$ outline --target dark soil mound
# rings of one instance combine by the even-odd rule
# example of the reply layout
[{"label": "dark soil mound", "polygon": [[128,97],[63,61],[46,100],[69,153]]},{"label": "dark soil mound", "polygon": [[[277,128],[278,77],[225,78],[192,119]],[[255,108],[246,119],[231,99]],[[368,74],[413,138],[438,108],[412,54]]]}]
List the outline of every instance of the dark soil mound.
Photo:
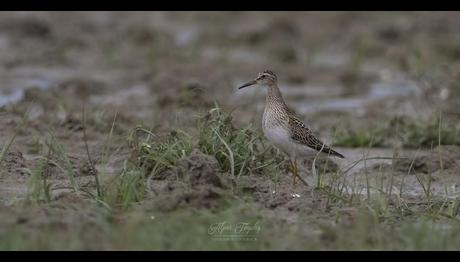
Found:
[{"label": "dark soil mound", "polygon": [[410,173],[416,172],[419,173],[432,173],[442,169],[445,170],[451,169],[456,167],[459,165],[458,160],[460,156],[460,147],[456,146],[443,146],[433,149],[430,153],[415,157],[415,158],[409,156],[405,159],[399,159],[395,160],[395,170],[403,172],[408,172],[411,168]]},{"label": "dark soil mound", "polygon": [[204,208],[210,209],[219,207],[227,188],[225,180],[220,172],[219,164],[216,159],[212,156],[204,154],[196,150],[189,156],[182,158],[179,162],[178,167],[174,170],[169,170],[157,178],[163,178],[163,181],[154,181],[159,196],[155,202],[156,206],[163,210],[172,210],[185,207]]},{"label": "dark soil mound", "polygon": [[[3,171],[4,172],[0,172],[0,175],[9,176],[26,177],[26,161],[24,158],[22,153],[18,151],[11,151],[7,152],[3,162],[0,167]],[[1,153],[1,149],[0,147],[0,151]]]}]

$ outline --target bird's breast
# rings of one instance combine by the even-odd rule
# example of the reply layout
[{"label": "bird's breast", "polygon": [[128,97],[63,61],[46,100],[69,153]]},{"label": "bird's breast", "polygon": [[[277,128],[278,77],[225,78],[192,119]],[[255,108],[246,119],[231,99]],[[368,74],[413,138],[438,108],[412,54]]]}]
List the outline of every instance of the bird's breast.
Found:
[{"label": "bird's breast", "polygon": [[262,122],[262,124],[263,128],[267,128],[281,126],[287,126],[288,124],[288,120],[287,116],[281,109],[274,107],[266,107],[263,113]]}]

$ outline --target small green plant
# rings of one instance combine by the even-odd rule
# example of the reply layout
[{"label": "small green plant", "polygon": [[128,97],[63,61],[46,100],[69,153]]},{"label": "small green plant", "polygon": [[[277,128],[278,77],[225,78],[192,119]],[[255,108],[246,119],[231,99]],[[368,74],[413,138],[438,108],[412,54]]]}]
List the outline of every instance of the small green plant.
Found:
[{"label": "small green plant", "polygon": [[[142,169],[134,167],[130,167],[124,169],[116,178],[113,182],[112,186],[104,195],[104,201],[107,202],[113,206],[117,206],[126,207],[130,206],[132,203],[140,201],[145,198],[148,192],[147,182],[148,182]],[[110,191],[111,188],[114,191]]]},{"label": "small green plant", "polygon": [[[1,167],[3,162],[5,159],[8,152],[10,148],[14,142],[18,134],[24,126],[25,126],[28,112],[28,110],[24,115],[19,124],[18,124],[14,133],[12,136],[4,146],[0,147],[0,167]],[[2,172],[1,170],[0,173]]]},{"label": "small green plant", "polygon": [[167,169],[175,167],[181,158],[190,155],[193,149],[192,140],[190,135],[182,131],[173,131],[163,136],[155,137],[152,142],[147,141],[135,145],[135,149],[134,153],[137,159],[135,159],[136,165],[144,170],[148,175],[153,176],[157,175]]},{"label": "small green plant", "polygon": [[76,175],[71,162],[68,156],[64,147],[54,136],[51,132],[48,142],[47,140],[47,145],[52,154],[56,157],[56,161],[48,160],[53,164],[58,167],[69,180],[75,192],[79,192],[79,186],[75,179]]},{"label": "small green plant", "polygon": [[[233,126],[231,115],[216,106],[212,109],[204,116],[199,118],[196,123],[198,134],[194,136],[182,131],[173,131],[164,136],[156,136],[150,133],[145,142],[140,142],[137,135],[132,139],[134,142],[134,153],[136,157],[137,165],[143,168],[151,175],[156,175],[167,169],[175,167],[180,159],[191,154],[194,149],[197,149],[205,154],[214,156],[217,160],[220,166],[222,172],[230,173],[234,177],[238,177],[242,175],[248,175],[257,172],[261,172],[278,164],[282,161],[282,156],[278,154],[276,150],[264,143],[262,135],[250,125],[240,129]],[[137,129],[148,133],[150,132],[144,129]],[[150,142],[152,135],[154,138]]]},{"label": "small green plant", "polygon": [[36,168],[31,171],[31,175],[29,179],[29,191],[27,196],[27,200],[31,202],[36,204],[44,202],[49,202],[51,199],[51,184],[47,182],[47,176],[48,164],[49,164],[47,159],[41,159],[39,163]]},{"label": "small green plant", "polygon": [[215,156],[219,163],[222,171],[228,172],[234,177],[238,177],[242,175],[248,175],[255,172],[262,172],[273,165],[282,162],[282,156],[277,154],[275,149],[265,144],[263,136],[250,125],[240,129],[233,126],[231,116],[217,107],[209,111],[207,115],[199,119],[197,125],[199,132],[198,147],[203,153]]}]

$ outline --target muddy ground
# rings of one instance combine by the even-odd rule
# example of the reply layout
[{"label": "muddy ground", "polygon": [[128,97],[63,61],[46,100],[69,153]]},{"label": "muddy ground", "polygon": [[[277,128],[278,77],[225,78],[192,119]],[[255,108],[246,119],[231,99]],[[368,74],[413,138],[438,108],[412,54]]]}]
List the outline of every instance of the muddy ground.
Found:
[{"label": "muddy ground", "polygon": [[[386,214],[376,214],[365,205],[339,201],[315,186],[317,179],[311,172],[311,158],[301,162],[302,175],[312,186],[293,185],[290,173],[282,166],[276,174],[253,174],[232,182],[214,157],[197,151],[180,160],[177,169],[170,169],[150,181],[148,194],[128,207],[108,206],[73,189],[68,174],[72,173],[80,186],[94,190],[96,172],[102,185],[111,184],[131,157],[130,136],[134,128],[142,126],[157,135],[178,129],[193,133],[195,119],[217,105],[232,114],[233,125],[240,128],[250,123],[259,131],[264,102],[264,90],[256,88],[238,91],[236,87],[266,69],[276,72],[286,101],[307,124],[328,143],[335,143],[343,130],[369,130],[397,116],[437,123],[441,114],[442,123],[455,125],[459,121],[460,81],[460,13],[452,12],[96,12],[1,12],[0,17],[0,146],[3,151],[0,176],[0,249],[364,249],[460,249],[458,237],[448,244],[437,246],[428,241],[419,243],[403,237],[419,231],[404,227],[418,224],[429,212],[420,207],[420,216]],[[454,138],[444,143],[432,142],[410,147],[399,135],[384,136],[377,146],[340,143],[335,148],[347,158],[337,159],[323,171],[325,181],[364,156],[387,158],[360,161],[340,178],[349,181],[343,192],[364,198],[374,195],[388,200],[389,205],[423,206],[437,199],[453,206],[445,226],[458,221],[460,147],[454,131],[447,130]],[[46,202],[34,199],[31,177],[49,153],[50,143],[61,146],[46,169],[46,180],[54,189]],[[225,236],[225,226],[235,226],[239,223],[248,223],[244,240],[239,233]],[[395,247],[386,233],[397,231],[405,245]],[[355,236],[357,241],[346,241],[345,235]],[[377,232],[370,237],[366,232],[370,227]]]}]

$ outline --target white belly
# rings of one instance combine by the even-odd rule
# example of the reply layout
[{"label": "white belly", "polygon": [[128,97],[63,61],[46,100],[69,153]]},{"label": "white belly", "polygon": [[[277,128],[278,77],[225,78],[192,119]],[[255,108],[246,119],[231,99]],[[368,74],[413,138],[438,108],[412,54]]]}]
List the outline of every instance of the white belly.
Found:
[{"label": "white belly", "polygon": [[287,153],[289,152],[289,147],[288,145],[292,143],[290,140],[290,136],[289,132],[285,129],[281,127],[274,127],[270,128],[264,128],[264,134],[269,141],[275,146],[284,151]]},{"label": "white belly", "polygon": [[308,147],[309,146],[302,145],[293,140],[288,130],[280,126],[278,127],[263,128],[264,134],[269,141],[276,147],[285,153],[294,158],[303,156],[304,157],[313,156],[317,154],[317,151]]}]

